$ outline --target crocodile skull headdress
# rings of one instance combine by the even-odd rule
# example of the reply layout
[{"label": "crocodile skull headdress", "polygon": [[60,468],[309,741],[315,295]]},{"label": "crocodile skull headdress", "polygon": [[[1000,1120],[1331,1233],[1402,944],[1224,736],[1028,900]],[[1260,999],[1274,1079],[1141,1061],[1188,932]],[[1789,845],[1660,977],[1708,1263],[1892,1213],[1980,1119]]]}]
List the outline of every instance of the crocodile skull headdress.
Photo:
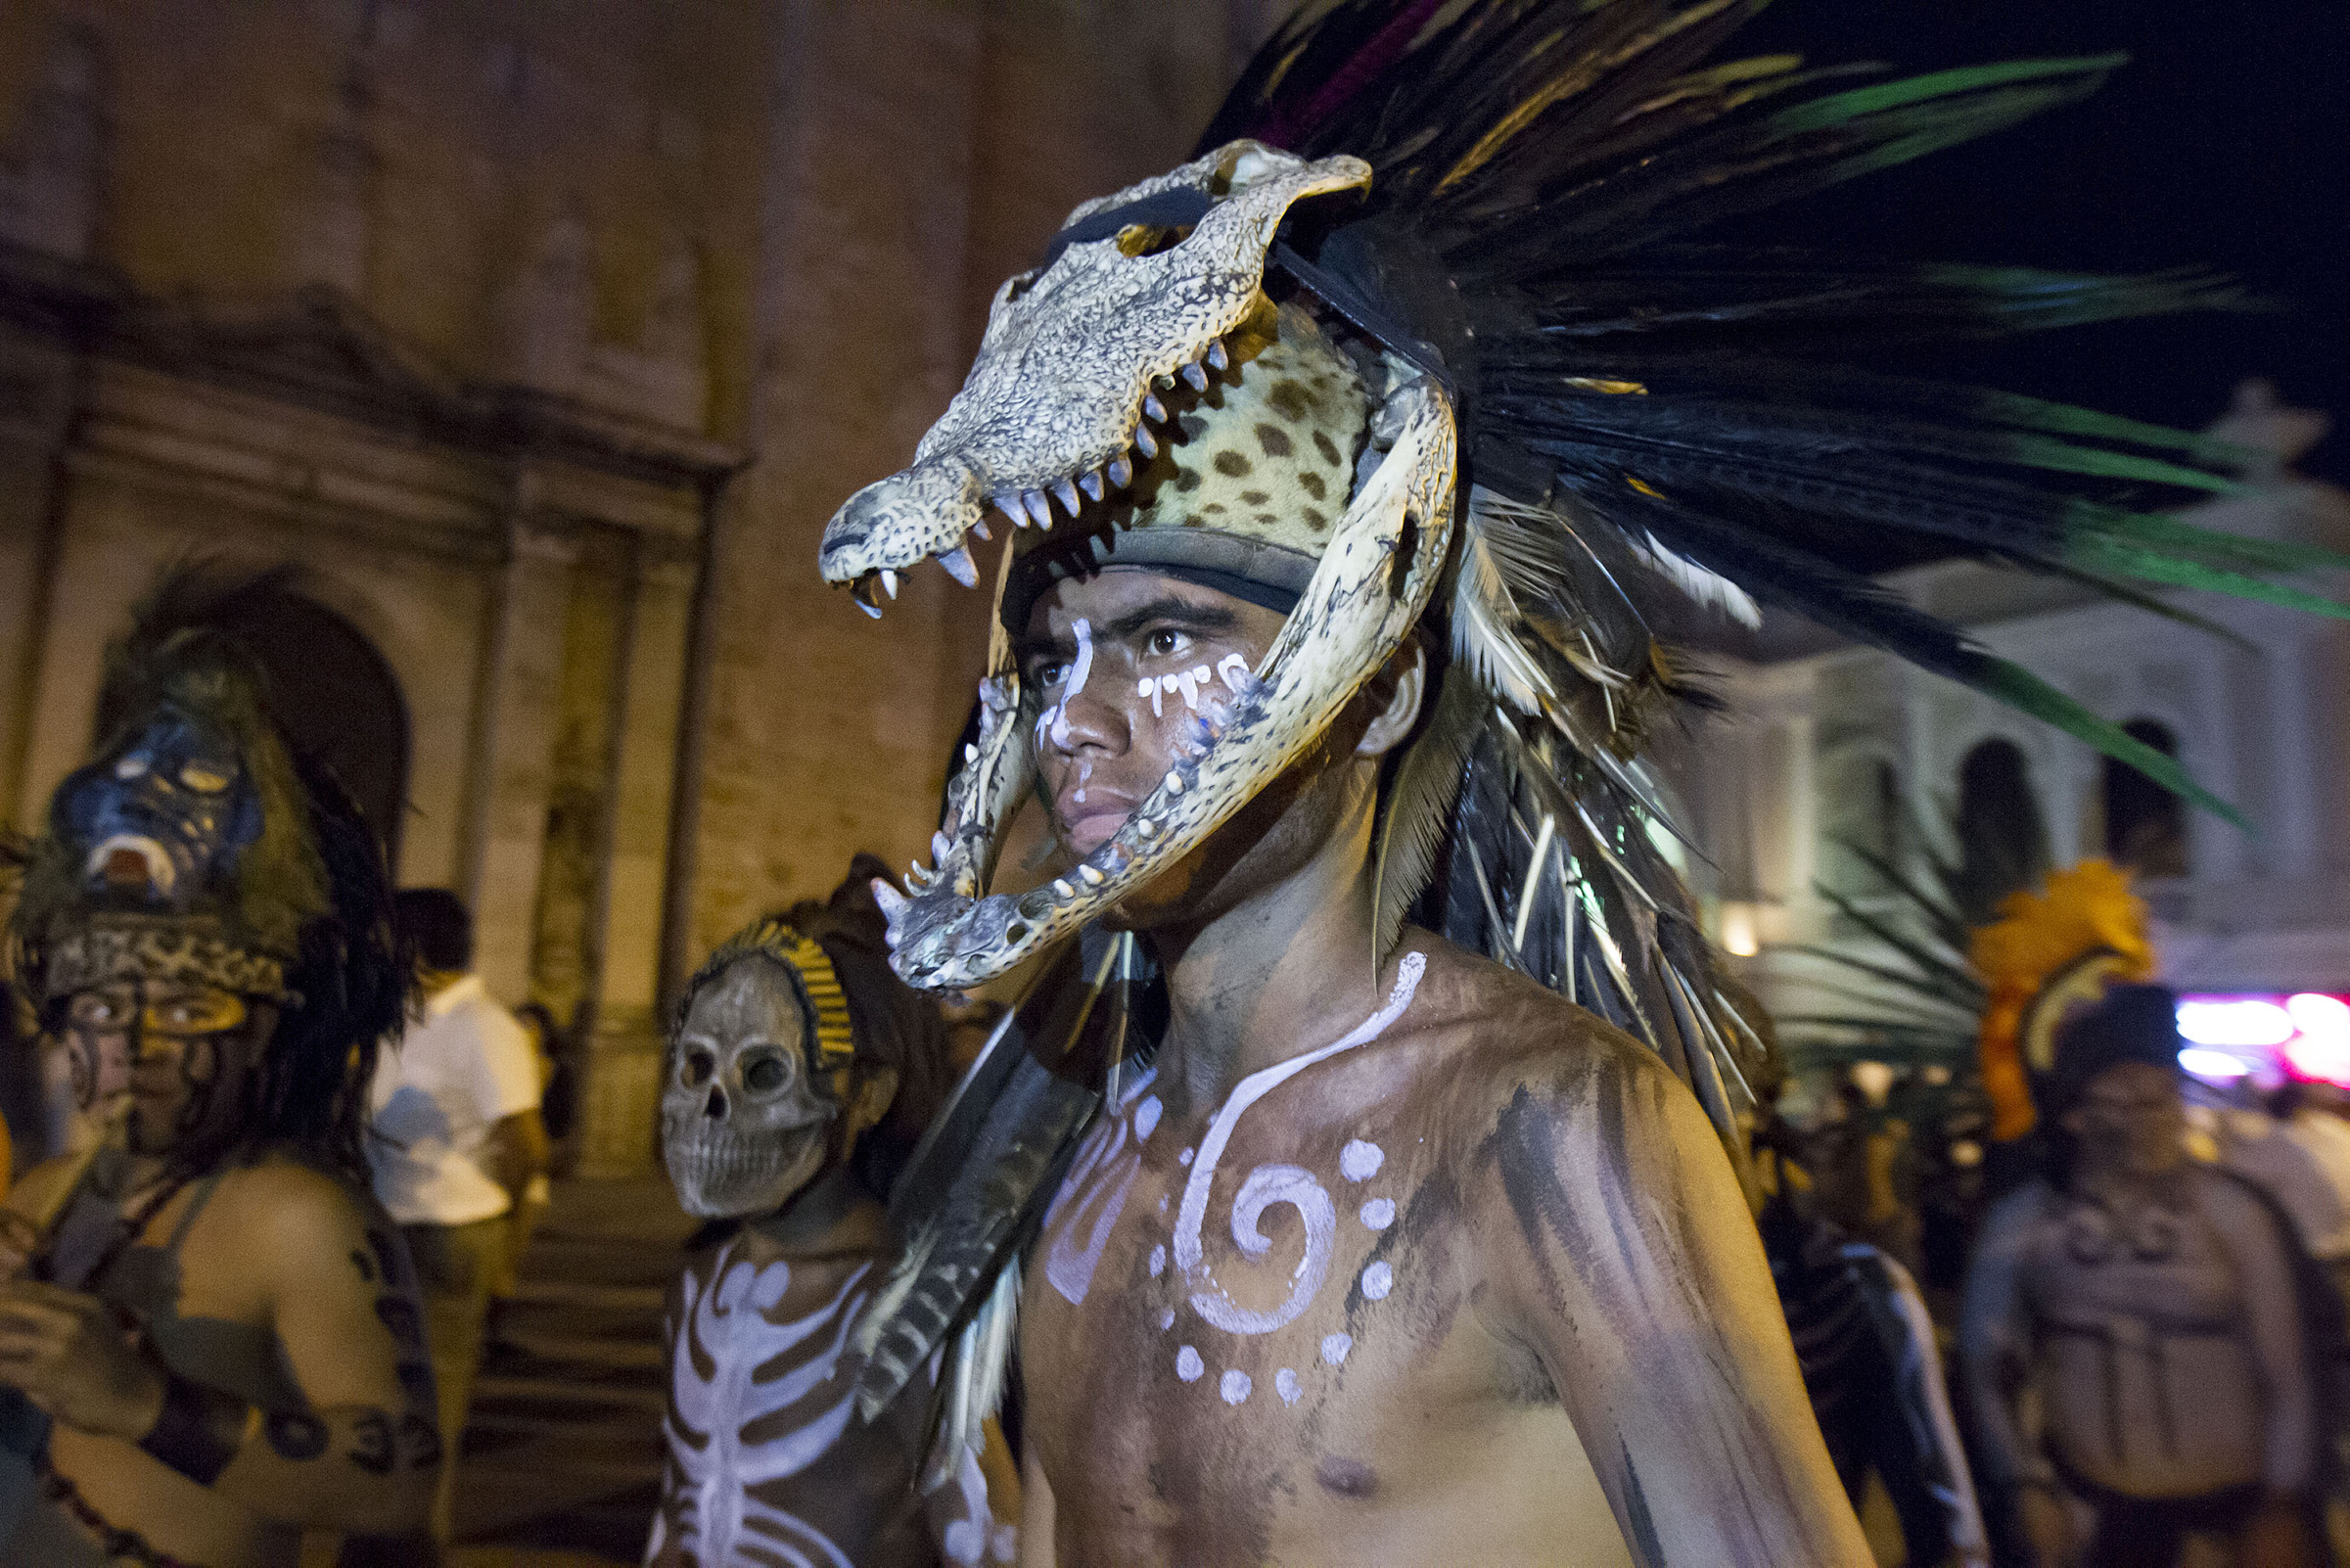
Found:
[{"label": "crocodile skull headdress", "polygon": [[[1031,783],[1038,701],[1004,651],[1005,574],[997,585],[997,651],[982,688],[983,731],[952,785],[934,869],[915,872],[913,898],[891,910],[896,965],[911,984],[953,989],[988,980],[1093,917],[1192,851],[1313,742],[1422,615],[1442,570],[1452,526],[1456,433],[1451,397],[1435,375],[1371,342],[1349,360],[1321,343],[1309,345],[1321,373],[1358,376],[1375,404],[1360,480],[1343,468],[1316,555],[1282,545],[1282,518],[1266,530],[1142,529],[1135,497],[1170,479],[1175,445],[1221,411],[1224,388],[1250,384],[1249,363],[1316,334],[1310,315],[1277,310],[1264,285],[1273,237],[1296,203],[1365,187],[1370,169],[1353,157],[1311,161],[1241,140],[1160,177],[1075,209],[1046,266],[1009,281],[995,297],[980,356],[962,390],[918,447],[915,465],[852,496],[827,528],[821,569],[875,611],[899,572],[934,554],[962,581],[977,580],[965,537],[995,519],[1042,534],[1060,518],[1093,557],[1146,563],[1231,550],[1303,562],[1297,606],[1260,669],[1224,673],[1232,696],[1192,757],[1175,767],[1111,839],[1051,884],[1019,897],[986,892],[1007,821]],[[1015,535],[1011,557],[1051,552],[1042,540]]]},{"label": "crocodile skull headdress", "polygon": [[[961,760],[932,867],[890,912],[899,973],[934,990],[984,982],[1099,913],[1193,849],[1310,746],[1418,623],[1434,679],[1418,732],[1382,772],[1375,870],[1381,942],[1406,910],[1458,943],[1527,970],[1665,1050],[1726,1127],[1743,1038],[1712,982],[1692,904],[1649,832],[1661,812],[1636,757],[1657,717],[1689,692],[1665,645],[1718,610],[1751,623],[1763,598],[2045,718],[2224,812],[2166,758],[1877,585],[1870,572],[1958,552],[2094,582],[2135,577],[2339,611],[2275,576],[2329,566],[2327,552],[2216,534],[2124,507],[2110,482],[2183,494],[2228,488],[2232,452],[2202,438],[2073,408],[1836,362],[1883,337],[1960,336],[2194,306],[2211,285],[2180,274],[2127,280],[1855,260],[1831,241],[1820,253],[1692,246],[1704,226],[2004,126],[2094,88],[2115,58],[2014,62],[1856,86],[1785,55],[1703,66],[1753,8],[1725,1],[1338,0],[1302,9],[1256,58],[1186,165],[1075,209],[1040,264],[998,291],[974,368],[906,469],[854,494],[826,528],[820,568],[878,616],[901,573],[929,557],[976,586],[970,539],[1011,525],[978,740]],[[1004,826],[1030,785],[1038,702],[1013,666],[1003,615],[1037,551],[1248,576],[1289,552],[1295,607],[1259,669],[1219,674],[1231,694],[1196,748],[1102,847],[1049,885],[1016,896],[990,890]],[[1336,521],[1300,532],[1303,506],[1184,510],[1163,504],[1166,449],[1199,442],[1263,354],[1345,367],[1370,415]]]}]

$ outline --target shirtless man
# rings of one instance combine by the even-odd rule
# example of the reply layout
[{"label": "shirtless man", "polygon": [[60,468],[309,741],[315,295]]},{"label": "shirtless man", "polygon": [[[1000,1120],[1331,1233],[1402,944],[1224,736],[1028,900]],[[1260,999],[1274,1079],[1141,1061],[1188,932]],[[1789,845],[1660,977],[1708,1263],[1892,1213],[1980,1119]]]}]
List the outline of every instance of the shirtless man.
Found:
[{"label": "shirtless man", "polygon": [[[2144,768],[2171,764],[1884,594],[1837,557],[1860,529],[1996,534],[2027,558],[2085,513],[2016,473],[1988,478],[1952,454],[2023,453],[2076,473],[2120,472],[2120,459],[1989,435],[1963,394],[1823,366],[1856,343],[1853,309],[1899,333],[1917,297],[1847,285],[1833,265],[1679,247],[1701,223],[1962,137],[2085,85],[2096,63],[2022,63],[1805,98],[1790,56],[1698,68],[1746,9],[1650,0],[1592,5],[1307,5],[1253,62],[1190,163],[1077,208],[1037,264],[997,292],[976,364],[907,468],[853,494],[828,525],[818,564],[875,616],[924,560],[976,586],[973,545],[1004,528],[987,678],[932,854],[886,902],[898,972],[929,990],[966,990],[1056,946],[1092,966],[1069,1007],[975,1071],[1021,1125],[958,1105],[945,1125],[974,1134],[935,1218],[946,1237],[871,1314],[869,1372],[991,1346],[1010,1293],[996,1285],[1072,1130],[1102,1104],[1028,1252],[1021,1334],[1028,1469],[1022,1550],[1033,1563],[1864,1564],[1868,1555],[1818,1432],[1730,1160],[1757,1034],[1726,993],[1663,849],[1664,813],[1634,759],[1688,690],[1656,629],[1664,613],[1758,616],[1752,592],[2065,720]],[[1038,886],[997,875],[1016,810],[1040,796],[1063,853]],[[1095,995],[1119,1019],[1099,1059],[1078,1050]],[[2087,431],[2094,417],[2009,401],[2003,416]]]},{"label": "shirtless man", "polygon": [[[881,920],[858,877],[836,894],[831,907],[811,900],[747,927],[714,952],[687,986],[672,1038],[663,1098],[664,1154],[683,1207],[706,1220],[733,1222],[693,1255],[671,1297],[666,1329],[670,1374],[663,1498],[646,1552],[648,1568],[725,1568],[777,1561],[904,1568],[1012,1560],[1016,1503],[996,1522],[981,1455],[966,1451],[914,1508],[930,1387],[916,1386],[877,1424],[849,1420],[857,1364],[848,1335],[895,1250],[881,1202],[897,1155],[939,1097],[946,1045],[935,1007],[889,973]],[[992,1465],[1001,1493],[1017,1491],[998,1438]],[[897,1110],[900,1127],[876,1130]]]},{"label": "shirtless man", "polygon": [[90,1156],[53,1160],[29,1172],[0,1212],[0,1381],[27,1403],[11,1415],[0,1561],[14,1568],[81,1568],[110,1562],[292,1568],[305,1529],[392,1536],[420,1524],[441,1459],[413,1280],[395,1230],[369,1197],[359,1140],[377,1038],[398,1020],[404,973],[393,957],[381,850],[331,781],[294,759],[267,719],[255,673],[219,630],[257,587],[196,575],[160,589],[109,672],[97,759],[60,786],[16,916],[26,986],[69,1056],[80,1105],[112,1132]]},{"label": "shirtless man", "polygon": [[[1145,935],[1167,972],[1173,1019],[1156,1064],[1083,1151],[1029,1272],[1022,1334],[1028,1425],[1026,1563],[1866,1563],[1866,1550],[1812,1418],[1766,1265],[1732,1171],[1697,1103],[1655,1055],[1526,979],[1411,930],[1373,971],[1370,857],[1373,789],[1382,758],[1413,727],[1425,684],[1416,650],[1400,659],[1323,749],[1176,870],[1125,900],[1117,919]],[[1032,611],[1025,661],[1049,698],[1064,693],[1078,621],[1090,623],[1093,669],[1040,757],[1056,829],[1080,857],[1097,847],[1180,758],[1193,713],[1135,696],[1142,678],[1239,656],[1255,669],[1282,627],[1279,613],[1168,575],[1117,567],[1058,586]]]}]

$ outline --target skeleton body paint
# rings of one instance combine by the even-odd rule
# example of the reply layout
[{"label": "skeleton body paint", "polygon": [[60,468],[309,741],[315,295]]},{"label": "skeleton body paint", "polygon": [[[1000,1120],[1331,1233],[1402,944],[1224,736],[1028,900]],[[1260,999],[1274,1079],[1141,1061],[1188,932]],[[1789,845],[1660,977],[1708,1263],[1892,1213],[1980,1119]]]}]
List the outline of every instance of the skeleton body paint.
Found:
[{"label": "skeleton body paint", "polygon": [[853,1407],[851,1387],[835,1375],[870,1266],[860,1263],[822,1306],[796,1317],[783,1308],[793,1269],[781,1259],[759,1268],[728,1247],[717,1255],[707,1277],[686,1275],[671,1334],[671,1380],[665,1428],[673,1471],[663,1514],[664,1539],[683,1560],[710,1568],[753,1558],[762,1550],[807,1568],[851,1568],[852,1558],[822,1531],[772,1499],[772,1484],[797,1476],[825,1456],[847,1431]]},{"label": "skeleton body paint", "polygon": [[901,1502],[917,1486],[928,1382],[866,1421],[857,1417],[854,1392],[861,1360],[851,1337],[859,1312],[890,1260],[882,1207],[850,1162],[858,1136],[886,1107],[913,1048],[896,1036],[878,1045],[855,1020],[894,1017],[885,1007],[852,1014],[849,987],[897,984],[846,948],[838,964],[814,935],[877,945],[879,920],[844,931],[805,907],[751,925],[716,951],[690,984],[672,1035],[663,1105],[666,1158],[682,1203],[691,1213],[745,1222],[726,1241],[692,1261],[673,1293],[667,1329],[670,1370],[664,1495],[646,1559],[660,1568],[732,1568],[744,1562],[799,1568],[928,1568],[942,1550],[956,1565],[1008,1559],[1015,1532],[993,1520],[976,1456],[964,1453],[911,1511]]}]

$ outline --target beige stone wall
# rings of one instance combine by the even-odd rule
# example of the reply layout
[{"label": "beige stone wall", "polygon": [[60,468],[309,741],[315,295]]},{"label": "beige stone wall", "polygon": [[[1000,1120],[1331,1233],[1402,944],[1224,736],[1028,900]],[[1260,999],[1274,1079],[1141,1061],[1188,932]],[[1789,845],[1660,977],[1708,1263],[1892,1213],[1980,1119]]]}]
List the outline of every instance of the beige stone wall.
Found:
[{"label": "beige stone wall", "polygon": [[698,953],[776,900],[828,889],[859,847],[900,863],[928,850],[949,744],[963,722],[986,646],[982,601],[929,567],[913,572],[886,619],[869,623],[845,597],[806,590],[822,524],[852,490],[900,467],[959,383],[997,283],[1029,264],[1075,203],[1179,161],[1222,92],[1227,65],[1223,8],[1148,0],[955,7],[882,0],[875,3],[791,6],[758,308],[765,372],[753,392],[758,461],[733,484],[714,558],[719,571],[695,850],[690,949]]},{"label": "beige stone wall", "polygon": [[[318,596],[378,645],[409,705],[412,753],[399,876],[467,890],[482,920],[481,964],[498,995],[587,1007],[595,1053],[581,1155],[605,1169],[647,1158],[659,1007],[702,952],[757,911],[831,887],[860,847],[901,863],[922,851],[986,642],[984,599],[924,569],[879,624],[815,578],[822,524],[854,488],[902,465],[962,378],[997,282],[1030,263],[1071,206],[1184,158],[1265,6],[1242,0],[577,0],[527,7],[498,0],[25,0],[0,9],[0,239],[101,269],[146,308],[252,341],[280,378],[259,390],[147,359],[63,357],[38,325],[0,340],[0,817],[26,821],[85,743],[101,647],[160,566],[196,548],[291,558],[311,568]],[[576,431],[606,421],[601,459],[494,451],[302,390],[302,354],[331,382],[426,388],[455,403],[494,387],[544,393]],[[690,468],[740,458],[712,511],[684,481],[637,482],[609,457],[636,440]],[[295,320],[342,324],[293,342],[280,329]]]}]

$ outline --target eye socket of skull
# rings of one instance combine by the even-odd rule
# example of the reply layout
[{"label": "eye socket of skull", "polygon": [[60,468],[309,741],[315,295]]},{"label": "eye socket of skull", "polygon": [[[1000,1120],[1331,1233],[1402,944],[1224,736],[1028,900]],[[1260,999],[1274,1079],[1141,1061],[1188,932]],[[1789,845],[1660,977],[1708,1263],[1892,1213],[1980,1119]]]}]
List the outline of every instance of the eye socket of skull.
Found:
[{"label": "eye socket of skull", "polygon": [[772,1211],[845,1153],[835,1132],[840,1108],[830,1084],[812,1071],[807,1053],[813,1039],[812,1012],[793,968],[766,953],[751,950],[732,960],[697,989],[677,1028],[662,1103],[664,1160],[687,1212],[710,1219]]},{"label": "eye socket of skull", "polygon": [[834,1110],[826,1083],[810,1071],[807,1055],[812,1036],[808,1006],[791,970],[781,961],[750,952],[699,989],[678,1027],[665,1097],[670,1117],[714,1120],[745,1117],[777,1130],[828,1119]]}]

